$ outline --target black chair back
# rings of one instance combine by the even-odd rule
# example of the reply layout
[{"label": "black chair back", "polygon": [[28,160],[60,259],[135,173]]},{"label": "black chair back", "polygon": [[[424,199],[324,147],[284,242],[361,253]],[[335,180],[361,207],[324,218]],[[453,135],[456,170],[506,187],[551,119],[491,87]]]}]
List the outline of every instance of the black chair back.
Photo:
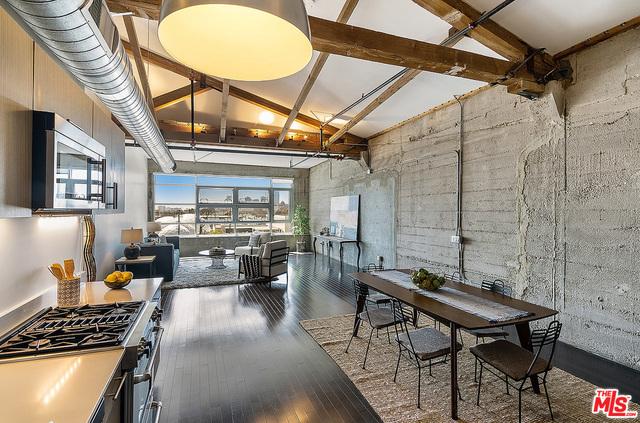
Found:
[{"label": "black chair back", "polygon": [[412,308],[403,306],[401,302],[395,298],[391,300],[392,307],[395,323],[396,339],[398,339],[399,334],[404,331],[406,334],[411,348],[411,352],[415,354],[415,351],[411,339],[407,323],[413,320]]},{"label": "black chair back", "polygon": [[537,360],[539,358],[544,347],[551,345],[551,350],[547,362],[547,367],[545,370],[545,374],[551,367],[551,362],[553,358],[557,342],[561,333],[562,323],[556,320],[550,322],[546,329],[537,329],[532,332],[529,341],[530,346],[536,351],[531,364],[526,374],[529,375]]},{"label": "black chair back", "polygon": [[497,279],[493,281],[483,280],[481,284],[481,289],[488,290],[505,296],[512,297],[512,291],[510,287],[506,285],[504,281],[500,279]]},{"label": "black chair back", "polygon": [[378,265],[374,263],[369,263],[361,270],[364,272],[369,272],[380,271],[384,270],[384,266],[382,264]]}]

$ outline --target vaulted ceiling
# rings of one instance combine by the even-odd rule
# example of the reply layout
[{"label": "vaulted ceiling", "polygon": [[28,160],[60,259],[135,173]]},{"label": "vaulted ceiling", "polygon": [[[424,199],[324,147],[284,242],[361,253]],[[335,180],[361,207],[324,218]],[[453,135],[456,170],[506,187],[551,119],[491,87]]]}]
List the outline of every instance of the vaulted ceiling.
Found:
[{"label": "vaulted ceiling", "polygon": [[[550,55],[556,54],[593,35],[640,15],[640,3],[636,0],[517,0],[494,16],[492,20],[521,39],[534,48],[545,48]],[[352,103],[402,69],[403,67],[331,54],[328,58],[300,109],[301,114],[323,121]],[[355,136],[367,138],[391,126],[425,111],[458,95],[483,86],[486,82],[424,71],[418,74],[376,109],[348,131]],[[347,24],[398,36],[438,44],[448,36],[451,25],[422,6],[431,0],[359,0]],[[314,51],[314,58],[306,68],[290,77],[268,82],[250,82],[230,81],[232,86],[289,108],[293,107],[319,53]],[[259,128],[272,131],[264,133],[277,137],[286,120],[286,116],[275,115],[272,123],[267,125],[258,120],[263,108],[232,95],[229,97],[226,118],[228,128]],[[203,92],[195,97],[195,121],[216,128],[220,128],[222,107],[222,93],[214,88]],[[154,64],[146,63],[149,85],[154,98],[188,85],[189,79]],[[136,16],[133,21],[141,48],[169,58],[157,39],[157,21]],[[336,21],[346,0],[305,0],[309,16]],[[157,111],[158,120],[188,122],[190,118],[190,104],[187,97]],[[131,1],[114,1],[108,2],[112,9],[136,7],[134,14],[153,17],[159,2],[155,0]],[[504,59],[500,55],[471,38],[465,36],[454,48],[495,58]],[[305,136],[313,137],[318,128],[296,121],[288,135],[300,140]],[[489,10],[499,4],[501,0],[466,0],[467,4],[479,11]],[[333,122],[338,129],[367,106],[367,100]],[[123,39],[128,39],[122,16],[113,17]],[[203,55],[215,54],[215,46],[201,46],[194,39],[194,48],[200,49]]]}]

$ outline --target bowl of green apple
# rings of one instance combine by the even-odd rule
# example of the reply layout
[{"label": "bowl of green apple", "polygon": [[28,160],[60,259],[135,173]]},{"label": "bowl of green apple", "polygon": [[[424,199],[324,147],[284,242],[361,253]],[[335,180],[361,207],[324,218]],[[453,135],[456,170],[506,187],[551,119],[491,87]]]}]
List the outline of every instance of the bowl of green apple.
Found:
[{"label": "bowl of green apple", "polygon": [[430,291],[434,291],[438,289],[444,285],[446,281],[444,277],[435,274],[430,272],[423,268],[421,268],[412,272],[411,277],[412,282],[418,287]]}]

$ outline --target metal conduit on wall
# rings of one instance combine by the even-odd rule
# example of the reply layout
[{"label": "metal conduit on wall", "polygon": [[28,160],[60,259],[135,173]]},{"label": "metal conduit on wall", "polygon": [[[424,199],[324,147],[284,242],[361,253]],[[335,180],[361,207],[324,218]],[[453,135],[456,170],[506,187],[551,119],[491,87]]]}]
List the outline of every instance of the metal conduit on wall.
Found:
[{"label": "metal conduit on wall", "polygon": [[108,9],[102,0],[0,0],[0,3],[33,38],[35,42],[56,58],[58,62],[82,84],[99,98],[150,157],[156,162],[163,172],[170,173],[175,170],[176,164],[168,148],[145,98],[134,77],[132,67],[121,43],[118,31],[111,19]]}]

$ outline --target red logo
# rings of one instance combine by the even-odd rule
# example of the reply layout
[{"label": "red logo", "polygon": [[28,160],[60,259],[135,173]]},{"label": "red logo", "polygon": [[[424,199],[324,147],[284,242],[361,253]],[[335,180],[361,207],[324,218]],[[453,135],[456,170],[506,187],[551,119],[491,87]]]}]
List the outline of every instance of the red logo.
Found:
[{"label": "red logo", "polygon": [[628,411],[629,403],[632,397],[629,395],[620,395],[618,389],[596,389],[593,401],[592,410],[593,415],[601,412],[609,418],[618,418],[622,419],[627,418],[634,418],[638,417],[638,411]]}]

